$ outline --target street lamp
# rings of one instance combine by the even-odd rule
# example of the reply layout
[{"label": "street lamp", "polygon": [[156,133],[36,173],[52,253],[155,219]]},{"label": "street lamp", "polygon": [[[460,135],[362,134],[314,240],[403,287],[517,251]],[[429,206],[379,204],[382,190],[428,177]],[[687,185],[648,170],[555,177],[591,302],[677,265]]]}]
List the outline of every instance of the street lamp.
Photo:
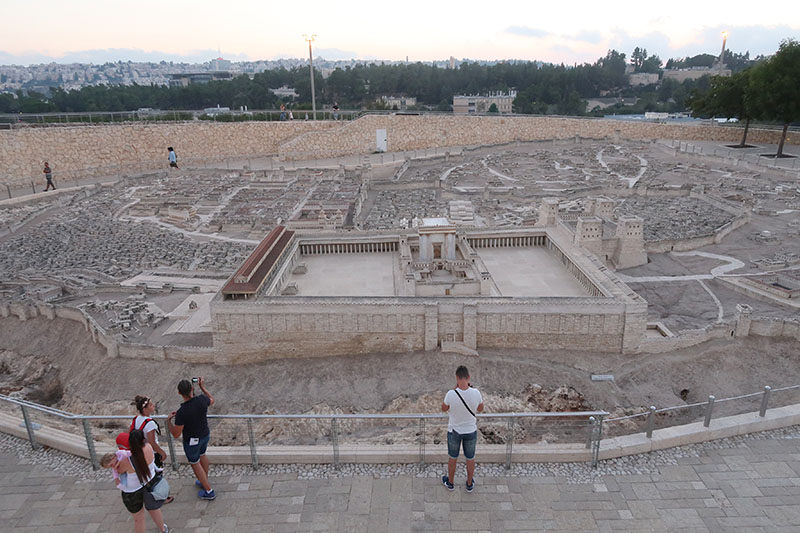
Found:
[{"label": "street lamp", "polygon": [[728,32],[723,30],[722,35],[723,39],[722,50],[720,55],[719,64],[720,64],[719,69],[719,75],[722,75],[723,66],[724,62],[724,55],[726,46],[726,42],[728,34]]},{"label": "street lamp", "polygon": [[308,42],[309,50],[309,61],[311,84],[312,106],[312,112],[313,120],[316,120],[315,88],[314,81],[313,61],[312,50],[312,42],[315,40],[316,34],[309,35],[307,34],[303,34],[304,39]]}]

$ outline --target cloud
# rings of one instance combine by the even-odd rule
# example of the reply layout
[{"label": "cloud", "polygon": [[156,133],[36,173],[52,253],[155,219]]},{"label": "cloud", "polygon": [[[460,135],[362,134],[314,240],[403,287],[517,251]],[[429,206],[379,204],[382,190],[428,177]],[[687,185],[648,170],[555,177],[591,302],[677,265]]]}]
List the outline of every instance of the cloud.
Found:
[{"label": "cloud", "polygon": [[529,27],[525,26],[509,26],[504,32],[513,35],[528,37],[544,37],[550,35],[547,31]]},{"label": "cloud", "polygon": [[592,30],[582,30],[572,38],[573,40],[585,42],[593,44],[599,43],[603,41],[604,37],[600,32]]}]

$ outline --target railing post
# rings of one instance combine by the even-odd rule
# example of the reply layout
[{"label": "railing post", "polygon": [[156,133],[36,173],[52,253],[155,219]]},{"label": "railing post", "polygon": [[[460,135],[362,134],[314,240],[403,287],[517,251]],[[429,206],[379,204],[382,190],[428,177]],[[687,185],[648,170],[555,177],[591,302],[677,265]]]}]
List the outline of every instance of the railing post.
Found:
[{"label": "railing post", "polygon": [[513,450],[514,430],[514,417],[510,416],[508,419],[508,430],[506,452],[506,460],[505,469],[510,471],[511,465],[511,459]]},{"label": "railing post", "polygon": [[419,447],[420,465],[421,469],[425,463],[425,421],[424,414],[420,414],[419,427],[420,438],[419,443]]},{"label": "railing post", "polygon": [[31,445],[33,450],[37,450],[38,446],[35,439],[34,429],[30,421],[28,411],[25,405],[20,405],[23,414],[23,418]]},{"label": "railing post", "polygon": [[646,438],[652,438],[654,427],[656,406],[650,406],[647,421]]},{"label": "railing post", "polygon": [[596,467],[598,462],[599,456],[599,452],[602,435],[602,428],[603,416],[601,415],[596,418],[594,423],[593,440],[592,459],[591,463],[592,467]]},{"label": "railing post", "polygon": [[704,427],[709,427],[712,418],[713,408],[715,400],[715,395],[709,395],[706,410],[705,418],[704,423]]},{"label": "railing post", "polygon": [[331,420],[331,436],[333,451],[333,461],[334,467],[338,469],[339,465],[339,459],[338,436],[338,432],[336,419],[334,416]]},{"label": "railing post", "polygon": [[594,424],[594,420],[595,420],[594,416],[590,416],[588,420],[589,420],[589,431],[588,431],[586,443],[585,448],[587,449],[591,449],[592,444],[593,440]]},{"label": "railing post", "polygon": [[765,386],[764,389],[762,400],[759,413],[759,417],[764,417],[768,408],[768,404],[770,396],[771,390],[771,386]]},{"label": "railing post", "polygon": [[251,453],[252,466],[254,470],[258,468],[258,462],[255,441],[252,418],[248,418],[247,421],[248,432],[250,449]]},{"label": "railing post", "polygon": [[171,433],[169,429],[166,431],[168,447],[170,456],[170,461],[172,465],[173,470],[176,471],[178,470],[178,464],[177,457],[175,451],[174,441]]},{"label": "railing post", "polygon": [[90,455],[90,459],[92,464],[93,470],[99,470],[99,463],[97,457],[93,439],[90,426],[89,419],[83,417],[82,422],[85,436],[88,450]]}]

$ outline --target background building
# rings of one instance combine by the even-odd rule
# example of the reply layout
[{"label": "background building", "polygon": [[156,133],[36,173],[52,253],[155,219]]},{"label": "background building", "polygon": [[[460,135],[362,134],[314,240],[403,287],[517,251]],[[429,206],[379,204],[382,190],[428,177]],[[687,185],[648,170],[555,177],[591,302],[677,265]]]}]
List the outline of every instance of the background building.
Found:
[{"label": "background building", "polygon": [[517,90],[511,90],[507,93],[499,92],[492,92],[485,96],[479,95],[459,95],[453,97],[453,110],[454,114],[463,114],[488,113],[492,105],[495,104],[499,113],[506,114],[513,112],[513,101],[517,95]]}]

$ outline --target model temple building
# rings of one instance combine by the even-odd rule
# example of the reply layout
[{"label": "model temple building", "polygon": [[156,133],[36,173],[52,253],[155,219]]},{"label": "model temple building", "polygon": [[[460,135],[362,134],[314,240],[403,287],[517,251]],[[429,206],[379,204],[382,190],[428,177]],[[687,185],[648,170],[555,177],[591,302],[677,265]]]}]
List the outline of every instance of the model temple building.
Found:
[{"label": "model temple building", "polygon": [[602,239],[604,220],[595,214],[579,217],[572,223],[559,219],[557,199],[542,203],[539,224],[525,229],[461,229],[445,218],[424,218],[414,229],[350,235],[299,234],[280,225],[271,231],[211,302],[214,345],[219,362],[241,363],[272,357],[331,355],[441,349],[471,354],[481,348],[582,349],[607,352],[630,352],[638,346],[646,327],[646,302],[617,278],[605,264],[642,262],[641,220],[620,221],[612,239]]}]

